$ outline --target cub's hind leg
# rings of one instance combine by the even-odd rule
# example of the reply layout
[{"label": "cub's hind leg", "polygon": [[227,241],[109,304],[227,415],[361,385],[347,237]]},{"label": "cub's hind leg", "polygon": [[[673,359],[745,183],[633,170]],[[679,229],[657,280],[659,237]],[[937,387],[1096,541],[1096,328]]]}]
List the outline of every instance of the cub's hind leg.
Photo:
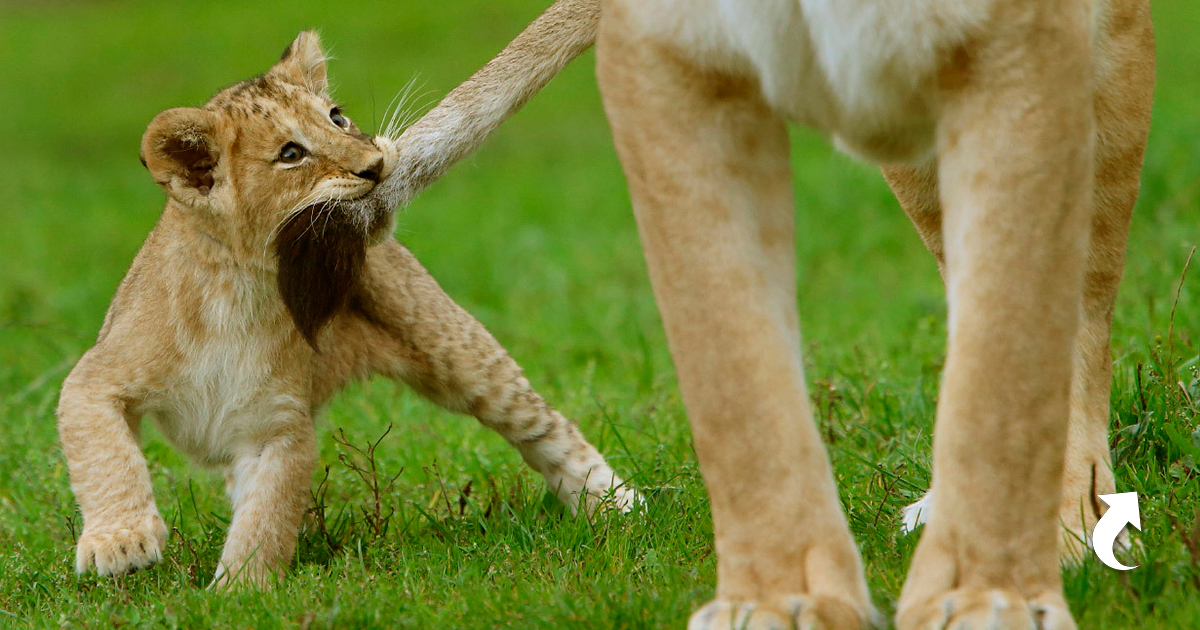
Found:
[{"label": "cub's hind leg", "polygon": [[607,504],[626,512],[639,500],[638,494],[616,475],[598,451],[583,436],[576,425],[550,406],[532,387],[517,363],[478,321],[449,298],[411,253],[392,240],[370,250],[366,272],[375,279],[368,285],[383,288],[361,296],[351,304],[351,313],[339,323],[338,336],[368,354],[371,370],[403,381],[434,402],[453,411],[472,415],[513,445],[531,467],[543,475],[550,489],[574,512],[582,501],[588,511]]},{"label": "cub's hind leg", "polygon": [[[938,186],[936,161],[922,166],[883,166],[882,172],[893,193],[916,229],[920,238],[935,259],[940,276],[944,282],[946,278],[945,258],[942,234],[942,210]],[[932,509],[934,492],[931,487],[922,498],[904,508],[901,526],[904,534],[911,534],[926,521]]]},{"label": "cub's hind leg", "polygon": [[710,497],[718,563],[716,598],[690,616],[691,630],[797,628],[801,630],[857,630],[867,626],[873,614],[859,554],[842,511],[830,464],[812,417],[803,374],[794,267],[794,208],[785,122],[768,108],[755,81],[701,68],[689,61],[689,54],[638,35],[626,15],[631,3],[608,3],[603,14],[597,45],[597,74],[605,106],[630,191],[650,275],[689,416],[695,449]]},{"label": "cub's hind leg", "polygon": [[94,350],[78,363],[64,384],[58,409],[58,431],[68,466],[72,488],[83,516],[83,530],[77,543],[76,571],[82,573],[94,567],[99,575],[120,575],[161,562],[168,532],[156,506],[147,465],[137,440],[137,418],[130,413],[120,387],[104,378],[110,373],[98,361]]}]

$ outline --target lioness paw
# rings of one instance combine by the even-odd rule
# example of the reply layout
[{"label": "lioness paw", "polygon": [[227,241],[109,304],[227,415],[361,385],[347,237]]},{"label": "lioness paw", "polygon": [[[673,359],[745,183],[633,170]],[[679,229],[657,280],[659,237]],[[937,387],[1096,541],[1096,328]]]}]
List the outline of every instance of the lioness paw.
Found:
[{"label": "lioness paw", "polygon": [[1064,601],[1059,597],[1047,597],[1028,600],[1013,592],[995,589],[964,589],[955,590],[908,608],[902,607],[898,614],[897,630],[1075,630],[1076,626]]},{"label": "lioness paw", "polygon": [[165,523],[157,513],[151,513],[127,522],[86,526],[77,544],[76,555],[76,572],[84,573],[94,566],[98,575],[111,576],[124,574],[151,566],[161,561],[167,535]]},{"label": "lioness paw", "polygon": [[752,602],[732,602],[721,600],[712,601],[695,612],[689,620],[687,630],[861,630],[879,624],[875,610],[859,610],[848,602],[824,596],[797,595],[784,598],[782,606],[771,607]]}]

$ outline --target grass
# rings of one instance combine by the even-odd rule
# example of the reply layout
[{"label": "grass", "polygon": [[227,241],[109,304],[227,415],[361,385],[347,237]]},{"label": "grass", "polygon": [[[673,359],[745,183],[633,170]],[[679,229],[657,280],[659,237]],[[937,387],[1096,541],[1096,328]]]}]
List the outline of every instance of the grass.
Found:
[{"label": "grass", "polygon": [[[293,571],[267,593],[207,591],[229,514],[218,474],[192,466],[151,430],[144,440],[160,507],[173,531],[163,565],[117,580],[73,575],[73,541],[81,526],[55,436],[53,412],[60,380],[93,339],[116,284],[161,209],[161,195],[137,161],[137,144],[147,122],[161,109],[202,102],[220,87],[263,70],[298,30],[318,26],[338,57],[331,72],[351,115],[372,128],[395,92],[416,75],[431,102],[499,50],[548,0],[422,2],[231,2],[178,3],[114,0],[103,2],[0,3],[0,191],[0,442],[0,628],[676,628],[712,593],[715,569],[707,504],[620,175],[587,56],[570,68],[479,152],[415,202],[401,217],[398,234],[456,299],[483,321],[522,363],[541,392],[582,427],[618,469],[651,494],[646,510],[626,518],[571,519],[499,438],[385,380],[353,386],[334,402],[320,423],[322,467],[313,484],[325,525],[305,533]],[[801,303],[809,383],[854,532],[863,549],[876,602],[891,609],[915,541],[898,535],[898,510],[928,485],[930,433],[945,336],[944,302],[935,267],[875,172],[834,154],[811,133],[794,132]],[[1199,411],[1200,258],[1181,282],[1184,261],[1200,239],[1200,84],[1194,80],[1200,53],[1193,40],[1200,7],[1188,0],[1159,0],[1154,5],[1160,37],[1160,83],[1153,132],[1114,331],[1113,446],[1120,490],[1137,490],[1142,497],[1142,568],[1121,575],[1091,560],[1065,574],[1066,591],[1082,628],[1200,628]],[[371,485],[340,459],[376,440],[394,423],[376,451],[378,484]]]}]

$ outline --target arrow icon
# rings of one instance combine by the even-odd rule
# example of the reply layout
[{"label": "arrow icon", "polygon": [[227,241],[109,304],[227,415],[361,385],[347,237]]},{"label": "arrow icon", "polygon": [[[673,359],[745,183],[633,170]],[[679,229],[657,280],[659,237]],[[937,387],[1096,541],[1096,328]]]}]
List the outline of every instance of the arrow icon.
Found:
[{"label": "arrow icon", "polygon": [[1092,546],[1098,558],[1108,567],[1118,570],[1125,571],[1137,568],[1123,565],[1114,557],[1114,547],[1117,537],[1128,524],[1141,531],[1139,505],[1136,491],[1097,496],[1110,507],[1092,530]]}]

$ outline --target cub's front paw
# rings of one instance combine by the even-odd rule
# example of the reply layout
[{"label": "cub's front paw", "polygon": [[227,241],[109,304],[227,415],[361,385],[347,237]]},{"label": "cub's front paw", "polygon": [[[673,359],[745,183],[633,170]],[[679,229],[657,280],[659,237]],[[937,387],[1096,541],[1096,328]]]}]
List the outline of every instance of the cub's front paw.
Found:
[{"label": "cub's front paw", "polygon": [[1075,630],[1076,626],[1065,602],[1058,596],[1046,596],[1028,600],[1013,592],[996,589],[969,589],[964,588],[951,591],[928,601],[909,606],[902,604],[897,616],[897,630]]},{"label": "cub's front paw", "polygon": [[769,607],[761,603],[745,602],[739,603],[716,600],[705,605],[692,615],[687,626],[687,630],[860,630],[879,625],[875,610],[860,610],[848,602],[828,597],[799,595],[784,598],[779,606]]},{"label": "cub's front paw", "polygon": [[117,522],[106,522],[93,526],[88,524],[78,540],[76,558],[76,572],[84,573],[94,566],[99,575],[108,576],[126,574],[155,564],[161,561],[167,535],[166,526],[159,514],[155,512]]}]

